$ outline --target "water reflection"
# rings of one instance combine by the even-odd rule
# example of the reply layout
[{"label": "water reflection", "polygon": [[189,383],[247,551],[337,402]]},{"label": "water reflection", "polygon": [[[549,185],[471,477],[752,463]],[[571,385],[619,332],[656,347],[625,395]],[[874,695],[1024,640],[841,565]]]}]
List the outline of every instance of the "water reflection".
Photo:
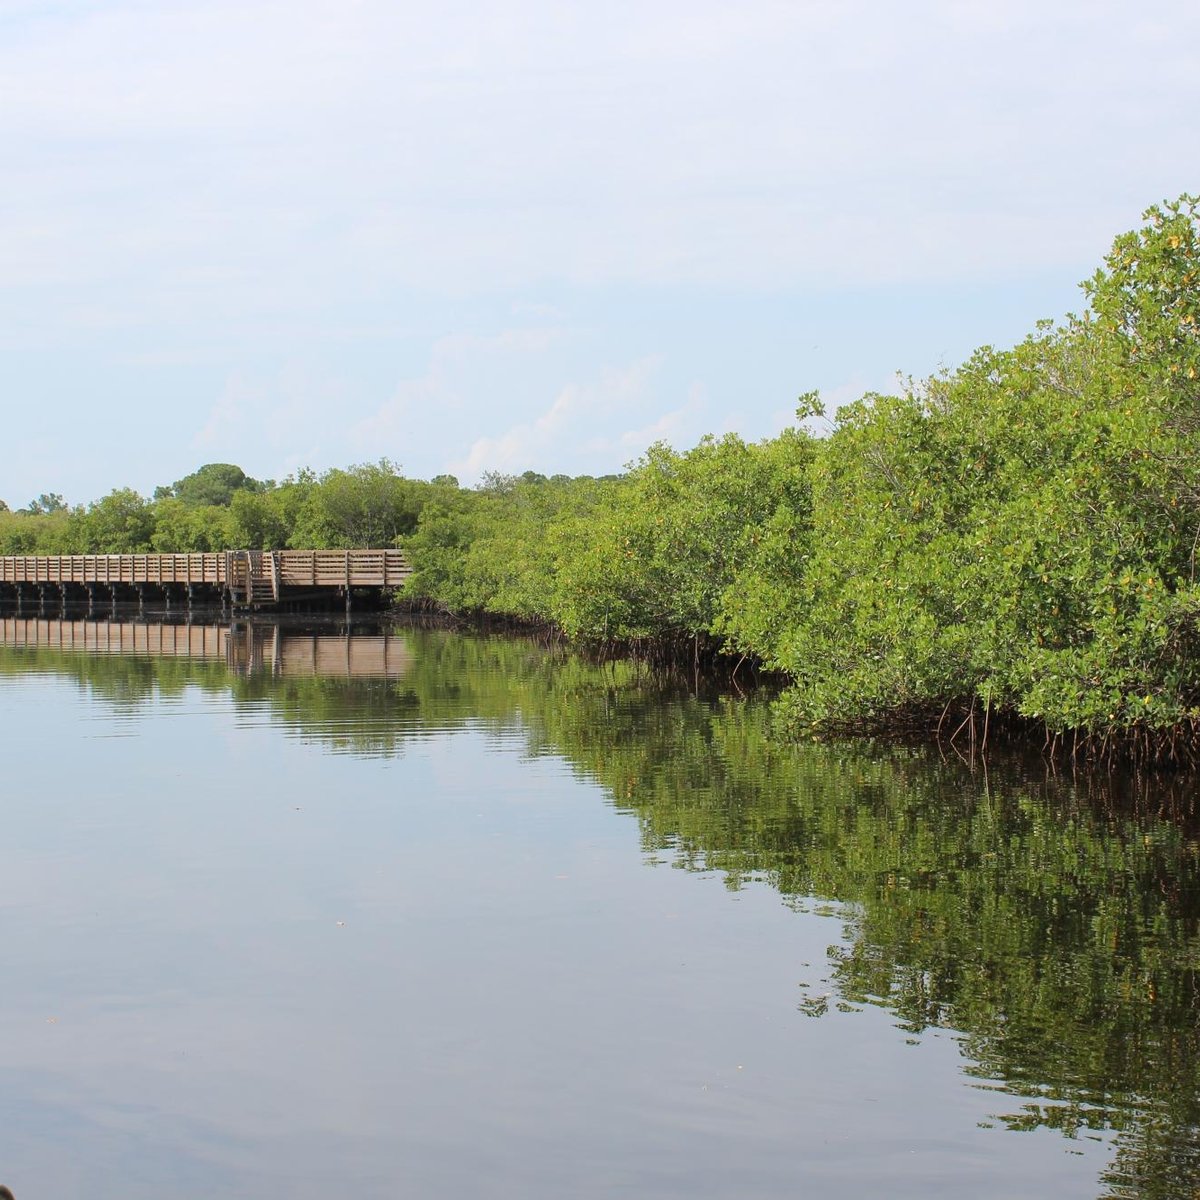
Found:
[{"label": "water reflection", "polygon": [[799,910],[832,904],[845,929],[820,975],[804,980],[795,1007],[810,1017],[869,1006],[892,1013],[902,1036],[918,1041],[934,1030],[954,1031],[976,1087],[993,1090],[996,1133],[1050,1129],[1076,1140],[1103,1135],[1114,1149],[1101,1185],[1103,1196],[1152,1200],[1191,1196],[1200,1180],[1200,851],[1194,812],[1194,780],[1064,780],[1036,763],[996,763],[986,772],[902,748],[788,746],[772,739],[768,703],[696,696],[645,677],[629,664],[594,665],[517,639],[462,636],[438,630],[325,630],[274,624],[203,627],[4,621],[0,673],[51,672],[75,679],[115,705],[143,703],[193,687],[231,694],[238,706],[307,739],[361,756],[395,756],[435,732],[482,727],[498,738],[519,738],[526,754],[563,758],[578,775],[602,786],[612,806],[638,823],[644,855],[690,871],[719,872],[733,892],[753,881],[769,884]]},{"label": "water reflection", "polygon": [[222,662],[237,675],[325,676],[355,678],[396,678],[408,670],[409,654],[404,636],[371,624],[342,625],[335,633],[327,622],[313,627],[262,620],[215,624],[157,621],[65,620],[25,617],[0,617],[0,646],[84,655],[110,655]]}]

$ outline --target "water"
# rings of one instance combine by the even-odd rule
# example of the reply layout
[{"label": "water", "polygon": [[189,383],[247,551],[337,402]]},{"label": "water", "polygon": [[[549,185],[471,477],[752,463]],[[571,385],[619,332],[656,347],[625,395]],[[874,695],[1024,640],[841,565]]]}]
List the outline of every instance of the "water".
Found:
[{"label": "water", "polygon": [[0,624],[0,854],[0,1176],[22,1200],[80,1197],[774,1197],[1191,1197],[1200,1183],[1200,859],[1189,784],[1084,786],[1048,777],[1040,764],[976,770],[911,750],[782,746],[770,739],[765,701],[689,696],[620,665],[595,666],[515,640],[411,629],[360,632],[283,626],[209,628],[6,620]]}]

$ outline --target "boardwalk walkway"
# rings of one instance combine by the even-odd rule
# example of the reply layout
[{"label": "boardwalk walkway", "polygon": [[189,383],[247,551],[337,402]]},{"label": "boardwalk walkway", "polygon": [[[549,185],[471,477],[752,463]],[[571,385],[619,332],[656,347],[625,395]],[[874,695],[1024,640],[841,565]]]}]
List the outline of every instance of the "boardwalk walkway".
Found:
[{"label": "boardwalk walkway", "polygon": [[74,599],[142,600],[148,595],[188,603],[217,600],[234,608],[277,608],[290,602],[339,596],[348,606],[354,590],[381,594],[400,590],[412,571],[401,550],[340,550],[225,551],[212,553],[33,556],[0,556],[0,597],[45,602],[49,596],[64,602]]}]

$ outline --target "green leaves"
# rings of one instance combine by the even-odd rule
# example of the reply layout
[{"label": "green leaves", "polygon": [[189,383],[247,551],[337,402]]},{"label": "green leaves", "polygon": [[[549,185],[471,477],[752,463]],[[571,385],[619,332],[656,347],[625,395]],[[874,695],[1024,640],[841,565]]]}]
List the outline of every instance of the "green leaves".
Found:
[{"label": "green leaves", "polygon": [[455,492],[453,501],[426,507],[414,535],[405,541],[416,570],[409,588],[452,609],[484,611],[554,624],[579,641],[668,642],[726,639],[735,646],[763,627],[761,611],[782,612],[807,536],[813,439],[796,429],[753,446],[734,436],[705,440],[684,454],[659,443],[617,480],[547,478],[530,473],[497,486],[493,479],[476,492]]},{"label": "green leaves", "polygon": [[[1041,720],[1053,731],[1075,728],[1100,735],[1146,728],[1166,729],[1196,719],[1200,682],[1191,648],[1200,476],[1196,399],[1198,251],[1195,200],[1188,197],[1147,214],[1147,228],[1118,239],[1105,267],[1087,286],[1093,311],[1056,327],[1045,324],[1012,351],[980,350],[959,369],[892,397],[871,396],[845,410],[814,466],[813,555],[805,574],[803,614],[776,659],[797,678],[791,710],[803,722],[835,728],[984,703]],[[760,637],[756,647],[771,655],[771,640]]]}]

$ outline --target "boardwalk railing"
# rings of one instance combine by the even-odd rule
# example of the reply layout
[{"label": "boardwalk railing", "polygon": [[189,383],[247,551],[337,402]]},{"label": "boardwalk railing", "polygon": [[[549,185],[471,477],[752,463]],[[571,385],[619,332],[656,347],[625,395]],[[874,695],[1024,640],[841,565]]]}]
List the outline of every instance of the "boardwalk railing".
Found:
[{"label": "boardwalk railing", "polygon": [[399,589],[412,572],[403,552],[396,550],[357,549],[353,550],[291,550],[269,551],[233,550],[212,553],[0,556],[0,585],[115,586],[165,586],[210,587],[228,595],[236,603],[252,605],[269,604],[302,590]]},{"label": "boardwalk railing", "polygon": [[176,584],[205,583],[219,586],[225,584],[227,552],[186,554],[134,554],[35,556],[0,556],[0,583],[71,583],[83,585],[90,583],[112,584],[165,583]]}]

